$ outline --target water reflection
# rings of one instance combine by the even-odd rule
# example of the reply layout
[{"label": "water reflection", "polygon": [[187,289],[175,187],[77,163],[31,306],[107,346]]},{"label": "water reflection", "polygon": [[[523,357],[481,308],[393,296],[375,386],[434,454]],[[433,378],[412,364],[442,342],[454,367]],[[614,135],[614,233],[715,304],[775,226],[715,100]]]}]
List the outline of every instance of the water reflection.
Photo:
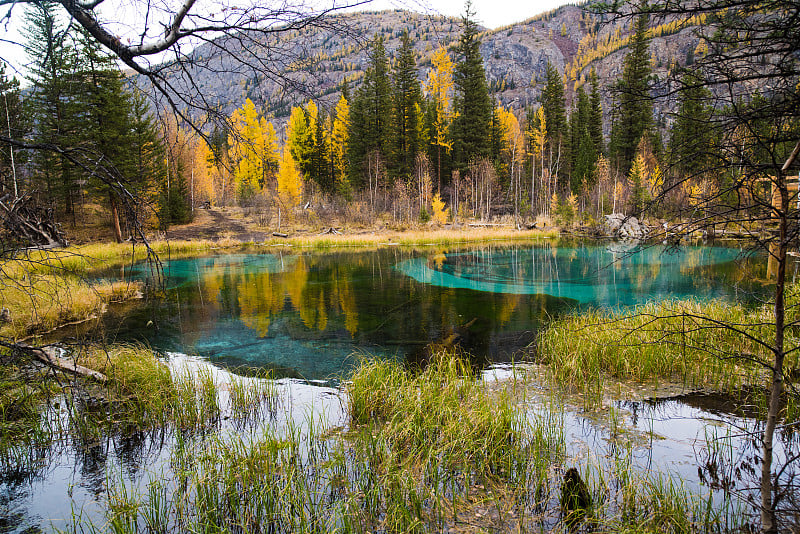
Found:
[{"label": "water reflection", "polygon": [[425,346],[431,343],[456,344],[473,354],[475,365],[508,360],[534,340],[537,329],[548,319],[577,305],[626,306],[654,298],[696,296],[702,298],[735,296],[740,250],[720,247],[687,247],[674,254],[657,247],[640,251],[603,245],[545,246],[450,250],[439,248],[417,251],[387,249],[365,253],[289,254],[284,252],[228,255],[170,261],[166,265],[169,290],[164,300],[109,314],[105,323],[118,340],[146,340],[158,349],[197,354],[225,366],[252,366],[272,368],[280,376],[322,380],[346,373],[359,357],[353,352],[415,360],[424,356]]},{"label": "water reflection", "polygon": [[450,254],[443,258],[415,258],[404,261],[397,266],[401,271],[420,282],[451,288],[466,288],[495,293],[516,294],[543,294],[575,300],[583,304],[611,307],[640,304],[652,299],[667,296],[680,298],[691,296],[703,298],[730,297],[732,287],[721,284],[704,271],[734,262],[742,257],[742,251],[733,248],[689,246],[674,250],[659,246],[641,248],[616,244],[608,246],[559,247],[554,246],[494,251],[472,251]]}]

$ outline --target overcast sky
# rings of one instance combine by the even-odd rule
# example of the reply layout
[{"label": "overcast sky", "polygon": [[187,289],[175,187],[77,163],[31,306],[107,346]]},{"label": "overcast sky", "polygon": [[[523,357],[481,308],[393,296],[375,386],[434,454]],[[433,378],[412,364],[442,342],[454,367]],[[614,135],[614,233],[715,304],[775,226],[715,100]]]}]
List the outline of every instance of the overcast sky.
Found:
[{"label": "overcast sky", "polygon": [[[481,25],[490,28],[495,28],[524,20],[543,12],[548,11],[567,2],[565,0],[471,0],[476,21]],[[461,0],[373,0],[359,9],[364,10],[405,9],[419,12],[458,17],[464,13],[465,1]],[[24,9],[22,5],[15,7],[12,23],[0,26],[0,58],[10,63],[13,69],[6,69],[6,74],[15,74],[19,79],[24,71],[24,65],[29,61],[20,45],[14,45],[23,41],[18,32]]]}]

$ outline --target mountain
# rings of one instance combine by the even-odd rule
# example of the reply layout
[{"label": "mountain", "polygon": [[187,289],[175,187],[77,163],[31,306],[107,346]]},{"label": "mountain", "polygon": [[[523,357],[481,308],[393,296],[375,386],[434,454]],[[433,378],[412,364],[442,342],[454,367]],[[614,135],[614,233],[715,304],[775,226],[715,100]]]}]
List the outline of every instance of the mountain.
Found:
[{"label": "mountain", "polygon": [[[420,81],[424,81],[431,65],[430,58],[437,46],[453,46],[457,41],[461,30],[460,19],[396,10],[334,15],[325,29],[310,28],[277,34],[265,39],[262,34],[238,33],[219,38],[196,48],[180,66],[167,67],[162,74],[176,91],[228,115],[248,98],[279,123],[288,116],[291,107],[312,98],[323,106],[333,106],[345,79],[352,89],[358,85],[368,62],[367,48],[376,34],[383,36],[387,54],[391,58],[399,47],[402,31],[408,31],[414,45]],[[488,81],[494,98],[504,105],[518,109],[536,103],[544,85],[547,62],[551,62],[566,77],[568,104],[576,89],[588,79],[591,69],[595,69],[600,79],[606,113],[610,110],[613,83],[621,74],[631,25],[588,12],[583,6],[568,5],[516,24],[483,32],[481,49]],[[659,22],[653,29],[651,52],[655,75],[664,80],[669,70],[692,59],[698,44],[692,20],[681,24],[675,20]],[[257,69],[240,60],[245,50],[256,54],[261,63]],[[664,111],[656,110],[657,121]]]}]

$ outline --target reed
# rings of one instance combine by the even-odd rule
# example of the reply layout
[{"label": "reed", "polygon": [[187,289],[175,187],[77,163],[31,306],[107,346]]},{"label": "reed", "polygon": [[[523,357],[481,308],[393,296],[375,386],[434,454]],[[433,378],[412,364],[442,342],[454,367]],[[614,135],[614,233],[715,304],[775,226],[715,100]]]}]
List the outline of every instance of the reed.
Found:
[{"label": "reed", "polygon": [[[764,308],[748,309],[743,306],[715,301],[703,302],[686,300],[650,303],[629,311],[619,312],[595,310],[561,318],[553,322],[539,337],[537,346],[539,359],[548,365],[558,382],[595,394],[589,398],[599,399],[607,377],[645,381],[664,380],[679,381],[689,386],[726,390],[761,382],[764,367],[758,363],[770,360],[769,347],[774,336],[774,328],[770,325],[769,310]],[[789,366],[796,365],[797,355],[791,354]]]},{"label": "reed", "polygon": [[[517,406],[526,400],[502,388],[489,388],[477,380],[466,361],[451,353],[437,353],[424,371],[411,373],[395,362],[363,361],[343,390],[351,427],[338,433],[315,414],[297,422],[288,415],[284,426],[267,425],[254,434],[219,432],[193,436],[177,432],[170,462],[171,476],[150,479],[146,486],[124,485],[121,480],[108,484],[106,519],[98,530],[121,532],[293,532],[388,533],[457,531],[468,524],[476,531],[547,531],[559,528],[560,467],[566,459],[562,400],[555,395],[534,411],[525,413]],[[583,518],[588,529],[600,532],[710,532],[736,528],[740,519],[729,509],[718,509],[710,496],[696,496],[673,479],[636,470],[632,466],[629,446],[615,449],[610,462],[590,463],[580,470],[593,502]],[[201,408],[204,393],[193,391],[196,415],[210,410]],[[75,524],[73,530],[92,531],[86,524]],[[253,399],[250,392],[241,399]]]},{"label": "reed", "polygon": [[8,308],[10,317],[10,322],[0,323],[0,335],[17,339],[34,334],[46,332],[64,324],[83,321],[97,316],[102,313],[108,303],[127,300],[138,297],[141,286],[135,282],[109,282],[89,283],[73,277],[34,274],[17,280],[5,280],[0,295],[0,306]]},{"label": "reed", "polygon": [[419,230],[399,232],[378,232],[358,234],[350,234],[332,235],[328,234],[286,238],[270,238],[265,241],[264,245],[289,245],[297,247],[305,247],[320,250],[349,247],[382,246],[393,245],[408,246],[445,245],[488,242],[492,241],[515,242],[533,242],[559,238],[559,232],[555,230],[550,231],[534,230],[518,230],[510,228],[491,228],[452,230]]}]

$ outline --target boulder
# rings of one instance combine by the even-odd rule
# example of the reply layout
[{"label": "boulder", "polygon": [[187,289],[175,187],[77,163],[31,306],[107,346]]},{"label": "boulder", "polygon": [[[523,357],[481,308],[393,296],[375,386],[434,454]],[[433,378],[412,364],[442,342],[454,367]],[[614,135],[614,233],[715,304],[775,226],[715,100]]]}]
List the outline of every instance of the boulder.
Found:
[{"label": "boulder", "polygon": [[640,223],[636,217],[632,216],[627,216],[621,213],[615,213],[605,216],[605,223],[604,223],[606,234],[612,237],[627,239],[633,239],[637,240],[646,238],[649,230],[646,225]]}]

